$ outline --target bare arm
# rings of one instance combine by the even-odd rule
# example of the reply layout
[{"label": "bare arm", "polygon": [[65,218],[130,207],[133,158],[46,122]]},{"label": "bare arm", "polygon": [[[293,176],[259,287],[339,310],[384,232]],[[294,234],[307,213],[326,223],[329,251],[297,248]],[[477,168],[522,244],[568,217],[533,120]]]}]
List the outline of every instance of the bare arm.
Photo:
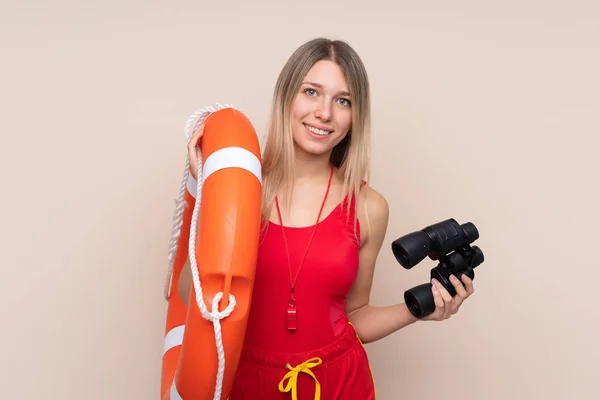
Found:
[{"label": "bare arm", "polygon": [[[190,173],[193,178],[197,180],[198,162],[197,152],[198,150],[199,142],[203,135],[205,124],[200,124],[188,143],[188,153],[190,161]],[[188,307],[190,294],[192,284],[192,276],[191,267],[188,259],[184,265],[178,283],[178,292],[184,304]]]},{"label": "bare arm", "polygon": [[369,304],[370,296],[376,261],[386,234],[389,215],[389,208],[386,199],[371,188],[367,187],[366,195],[361,197],[357,203],[357,209],[361,226],[361,240],[362,244],[359,255],[359,272],[353,288],[347,297],[347,313],[361,340],[365,343],[377,341],[405,327],[418,321],[441,321],[449,318],[457,312],[465,299],[472,295],[474,291],[472,280],[465,275],[462,276],[462,281],[453,276],[449,278],[458,294],[453,298],[443,286],[434,280],[432,284],[432,294],[436,307],[434,312],[423,318],[418,319],[411,314],[405,303],[382,307],[376,307]]},{"label": "bare arm", "polygon": [[180,275],[178,283],[178,293],[182,300],[187,307],[189,304],[190,291],[191,291],[192,278],[191,267],[188,260],[185,264]]},{"label": "bare arm", "polygon": [[359,271],[356,281],[347,298],[347,311],[350,319],[363,343],[367,343],[379,340],[418,320],[408,311],[408,309],[404,303],[383,307],[376,307],[369,304],[370,296],[376,261],[386,234],[389,216],[389,206],[384,197],[370,187],[366,187],[365,195],[361,196],[357,204],[357,210],[361,227],[361,235],[364,239],[359,254]]}]

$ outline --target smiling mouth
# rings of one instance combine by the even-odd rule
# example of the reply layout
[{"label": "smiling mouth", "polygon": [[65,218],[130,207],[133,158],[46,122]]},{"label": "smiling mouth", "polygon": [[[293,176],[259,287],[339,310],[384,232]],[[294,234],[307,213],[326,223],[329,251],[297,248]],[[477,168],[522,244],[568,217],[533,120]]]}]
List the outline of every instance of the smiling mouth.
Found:
[{"label": "smiling mouth", "polygon": [[330,134],[334,131],[330,131],[319,129],[315,127],[303,123],[303,124],[308,130],[317,135],[321,136],[325,136]]}]

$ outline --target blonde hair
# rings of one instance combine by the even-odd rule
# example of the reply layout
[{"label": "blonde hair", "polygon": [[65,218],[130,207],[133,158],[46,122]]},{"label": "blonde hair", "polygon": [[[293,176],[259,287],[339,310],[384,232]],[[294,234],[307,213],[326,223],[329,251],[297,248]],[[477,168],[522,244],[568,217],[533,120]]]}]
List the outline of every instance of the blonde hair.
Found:
[{"label": "blonde hair", "polygon": [[343,41],[317,38],[302,45],[292,54],[283,68],[276,83],[273,96],[271,114],[263,155],[262,173],[263,177],[263,195],[262,216],[265,221],[269,220],[276,194],[282,189],[287,194],[291,193],[293,181],[294,149],[290,113],[292,104],[306,75],[315,63],[322,60],[329,60],[338,64],[342,70],[349,86],[351,97],[352,121],[350,130],[344,139],[332,150],[330,162],[343,173],[343,195],[358,195],[363,180],[368,181],[370,154],[370,104],[369,83],[366,70],[360,58],[350,45]]}]

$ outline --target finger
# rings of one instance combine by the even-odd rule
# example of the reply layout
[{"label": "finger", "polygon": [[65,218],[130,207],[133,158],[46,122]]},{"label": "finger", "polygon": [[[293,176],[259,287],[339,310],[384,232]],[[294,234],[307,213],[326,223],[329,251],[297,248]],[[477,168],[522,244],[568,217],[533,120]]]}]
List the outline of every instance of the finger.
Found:
[{"label": "finger", "polygon": [[436,280],[434,280],[436,287],[437,291],[439,292],[444,303],[443,317],[445,319],[449,318],[452,313],[452,297],[446,289]]},{"label": "finger", "polygon": [[200,155],[199,141],[203,134],[204,128],[204,123],[201,123],[196,130],[190,139],[188,146],[188,154],[190,162],[190,173],[194,179],[198,179],[198,162]]},{"label": "finger", "polygon": [[431,316],[434,319],[440,320],[444,313],[445,308],[445,304],[439,289],[439,283],[435,284],[438,281],[432,280],[432,292],[434,300],[434,303],[436,307],[434,311],[435,316]]},{"label": "finger", "polygon": [[452,302],[452,297],[446,289],[438,281],[434,279],[435,285],[443,300],[445,305],[450,304],[448,303]]},{"label": "finger", "polygon": [[196,147],[198,144],[199,139],[203,136],[204,128],[205,124],[201,123],[197,128],[190,139],[189,143],[189,147],[192,148],[192,147]]},{"label": "finger", "polygon": [[464,287],[466,291],[469,296],[473,294],[474,293],[474,289],[473,280],[470,278],[465,274],[464,273],[461,277],[463,284],[464,282]]},{"label": "finger", "polygon": [[205,125],[204,121],[203,123],[199,124],[199,125],[194,133],[194,136],[199,138],[200,137],[202,136],[204,131]]},{"label": "finger", "polygon": [[461,305],[465,299],[469,296],[465,288],[459,279],[455,275],[451,275],[449,279],[455,288],[456,294],[453,300],[451,308],[451,315],[456,314]]},{"label": "finger", "polygon": [[455,289],[458,296],[463,299],[469,296],[465,288],[461,282],[455,275],[451,275],[450,277],[450,281]]}]

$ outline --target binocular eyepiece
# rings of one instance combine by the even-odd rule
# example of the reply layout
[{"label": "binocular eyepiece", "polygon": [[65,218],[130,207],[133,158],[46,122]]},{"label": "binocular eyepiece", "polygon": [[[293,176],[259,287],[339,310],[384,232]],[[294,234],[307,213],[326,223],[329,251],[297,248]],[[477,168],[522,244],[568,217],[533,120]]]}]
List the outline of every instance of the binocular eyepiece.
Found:
[{"label": "binocular eyepiece", "polygon": [[[461,225],[456,220],[451,218],[426,227],[422,230],[410,233],[395,240],[392,244],[392,251],[397,261],[406,269],[410,269],[427,257],[440,263],[430,271],[432,280],[434,278],[442,284],[452,297],[456,296],[456,291],[449,279],[452,274],[460,280],[463,274],[474,280],[474,268],[484,262],[484,255],[479,247],[469,245],[479,238],[479,232],[475,225],[470,222]],[[435,309],[435,305],[430,282],[415,287],[406,291],[403,296],[410,312],[417,318],[422,318],[432,313]]]}]

